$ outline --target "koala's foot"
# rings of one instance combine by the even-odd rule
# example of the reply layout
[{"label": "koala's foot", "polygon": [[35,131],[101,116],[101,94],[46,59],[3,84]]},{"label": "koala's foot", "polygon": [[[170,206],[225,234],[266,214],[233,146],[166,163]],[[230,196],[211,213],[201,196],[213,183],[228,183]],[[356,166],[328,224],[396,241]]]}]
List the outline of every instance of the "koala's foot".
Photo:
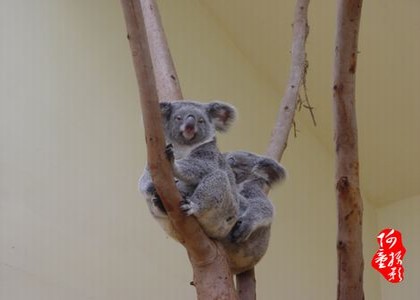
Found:
[{"label": "koala's foot", "polygon": [[185,199],[180,202],[180,207],[183,212],[188,216],[198,214],[196,213],[200,210],[199,209],[198,205],[194,203],[187,199]]},{"label": "koala's foot", "polygon": [[234,226],[230,233],[230,238],[231,242],[235,243],[239,243],[243,242],[248,239],[252,232],[252,228],[251,224],[248,223],[243,220],[238,220]]},{"label": "koala's foot", "polygon": [[166,215],[167,213],[167,212],[159,196],[157,194],[152,198],[152,202],[153,204],[161,213]]},{"label": "koala's foot", "polygon": [[173,162],[175,158],[174,155],[173,149],[173,145],[172,144],[168,144],[165,149],[165,153],[167,158],[170,162]]}]

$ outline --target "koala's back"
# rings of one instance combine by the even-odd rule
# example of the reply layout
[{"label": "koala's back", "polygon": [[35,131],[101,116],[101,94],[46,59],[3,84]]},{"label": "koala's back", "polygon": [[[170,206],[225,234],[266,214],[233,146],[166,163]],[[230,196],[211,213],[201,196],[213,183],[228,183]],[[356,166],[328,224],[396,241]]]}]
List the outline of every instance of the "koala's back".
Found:
[{"label": "koala's back", "polygon": [[259,262],[266,252],[268,247],[272,221],[274,213],[274,206],[264,192],[265,187],[284,179],[285,175],[285,171],[282,166],[272,159],[248,152],[242,151],[234,151],[236,152],[225,153],[225,157],[234,172],[240,195],[240,216],[237,223],[230,234],[230,238],[223,241],[229,260],[231,269],[235,273],[243,272],[252,268]]},{"label": "koala's back", "polygon": [[250,236],[247,240],[241,243],[234,243],[227,239],[222,241],[224,248],[228,258],[229,265],[231,269],[233,274],[237,274],[249,270],[255,266],[261,259],[265,254],[268,248],[271,229],[269,225],[265,227],[261,227],[255,230]]}]

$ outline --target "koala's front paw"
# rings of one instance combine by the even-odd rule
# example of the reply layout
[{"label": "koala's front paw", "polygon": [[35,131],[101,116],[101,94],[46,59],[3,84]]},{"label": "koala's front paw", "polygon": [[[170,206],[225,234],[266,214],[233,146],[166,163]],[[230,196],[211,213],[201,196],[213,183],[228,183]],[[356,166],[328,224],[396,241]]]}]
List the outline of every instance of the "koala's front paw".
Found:
[{"label": "koala's front paw", "polygon": [[231,229],[230,238],[231,242],[235,243],[239,243],[243,242],[248,239],[251,234],[252,230],[252,226],[248,223],[243,220],[239,219],[234,226],[232,230]]},{"label": "koala's front paw", "polygon": [[170,162],[173,162],[174,161],[174,157],[173,146],[172,144],[168,144],[165,149],[165,153],[167,158]]},{"label": "koala's front paw", "polygon": [[199,210],[199,209],[198,205],[192,202],[187,199],[185,199],[180,202],[180,207],[183,212],[188,216],[196,214]]}]

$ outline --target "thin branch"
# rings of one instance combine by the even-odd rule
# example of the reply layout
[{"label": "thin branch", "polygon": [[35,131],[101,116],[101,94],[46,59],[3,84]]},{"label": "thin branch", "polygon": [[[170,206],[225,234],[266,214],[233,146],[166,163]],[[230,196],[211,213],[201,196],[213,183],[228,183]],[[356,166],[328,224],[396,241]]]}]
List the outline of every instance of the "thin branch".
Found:
[{"label": "thin branch", "polygon": [[303,104],[302,98],[300,94],[301,93],[298,93],[297,98],[297,105],[296,109],[299,113],[301,111]]},{"label": "thin branch", "polygon": [[362,221],[363,203],[360,192],[359,181],[359,167],[357,130],[355,104],[355,87],[358,46],[358,36],[361,16],[362,0],[338,0],[337,26],[335,50],[333,96],[334,126],[334,139],[336,147],[336,172],[335,176],[338,219],[337,251],[338,265],[337,300],[364,300],[363,283],[363,274]]},{"label": "thin branch", "polygon": [[295,8],[293,27],[292,58],[290,73],[288,82],[277,117],[276,124],[273,130],[271,140],[266,153],[270,157],[276,160],[280,160],[287,145],[288,136],[291,129],[297,105],[297,101],[299,93],[299,89],[304,80],[306,64],[306,58],[305,43],[309,32],[309,28],[307,18],[307,13],[309,4],[309,0],[297,0]]},{"label": "thin branch", "polygon": [[236,285],[238,293],[238,295],[240,300],[255,300],[256,298],[256,287],[255,270],[253,267],[252,269],[236,275]]},{"label": "thin branch", "polygon": [[162,101],[179,100],[183,99],[180,85],[178,77],[163,28],[158,8],[155,0],[141,0],[142,9],[144,14],[144,20],[146,25],[147,23],[146,29],[153,65],[159,100]]},{"label": "thin branch", "polygon": [[148,164],[155,187],[167,211],[170,219],[188,252],[194,272],[194,285],[197,290],[198,299],[236,299],[236,293],[233,287],[233,281],[223,249],[219,244],[212,241],[207,237],[195,219],[191,217],[187,217],[179,210],[179,204],[181,197],[176,187],[171,166],[165,155],[165,142],[156,86],[151,55],[149,48],[142,8],[139,0],[120,0],[123,8],[137,80],[140,93],[148,156]]},{"label": "thin branch", "polygon": [[[273,129],[270,143],[266,152],[266,155],[276,160],[280,161],[287,144],[287,140],[292,126],[296,137],[296,125],[294,122],[294,117],[297,106],[299,94],[299,89],[305,79],[307,65],[305,45],[309,30],[307,14],[309,4],[309,0],[297,0],[295,8],[293,27],[293,37],[291,54],[292,58],[288,84],[281,103],[276,123]],[[252,300],[256,299],[255,284],[256,286],[255,275],[255,270],[253,269],[238,275],[236,277],[239,294],[241,300]]]}]

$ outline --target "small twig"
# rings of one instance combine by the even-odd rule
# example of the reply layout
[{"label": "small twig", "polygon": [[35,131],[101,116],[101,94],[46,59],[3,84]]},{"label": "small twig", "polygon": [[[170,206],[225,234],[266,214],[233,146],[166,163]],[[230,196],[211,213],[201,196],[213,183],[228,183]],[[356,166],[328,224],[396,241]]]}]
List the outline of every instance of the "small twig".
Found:
[{"label": "small twig", "polygon": [[299,92],[297,96],[297,109],[295,109],[299,112],[300,112],[303,104],[302,98],[300,92]]},{"label": "small twig", "polygon": [[307,91],[306,77],[308,68],[309,68],[309,63],[307,59],[305,61],[304,77],[303,78],[302,86],[304,93],[304,103],[303,107],[309,110],[314,126],[318,126],[317,125],[315,117],[314,112],[313,113],[314,107],[310,104],[309,97]]}]

